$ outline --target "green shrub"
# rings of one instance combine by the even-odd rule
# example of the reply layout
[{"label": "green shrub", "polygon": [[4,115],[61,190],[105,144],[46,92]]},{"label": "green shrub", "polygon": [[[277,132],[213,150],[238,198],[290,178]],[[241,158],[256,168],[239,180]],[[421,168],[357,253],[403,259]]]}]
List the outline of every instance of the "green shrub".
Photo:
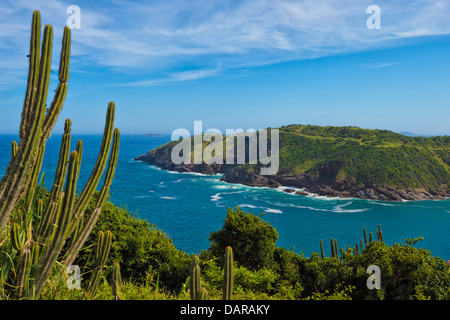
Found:
[{"label": "green shrub", "polygon": [[[124,279],[142,284],[149,275],[153,277],[159,274],[161,285],[171,290],[178,290],[189,274],[189,270],[190,260],[189,255],[181,250],[177,250],[171,239],[154,225],[146,221],[133,216],[124,208],[118,207],[109,202],[107,202],[93,231],[94,235],[100,230],[110,230],[114,235],[112,246],[107,264],[109,265],[113,262],[119,262],[121,267],[121,272]],[[88,266],[90,266],[89,256],[93,250],[89,246],[94,239],[91,236],[86,243],[86,248],[81,254],[77,263],[81,263],[81,261],[88,261]]]},{"label": "green shrub", "polygon": [[234,257],[238,264],[250,269],[254,270],[265,267],[269,268],[273,266],[273,255],[276,247],[275,244],[278,237],[278,233],[273,226],[264,221],[260,217],[241,210],[238,206],[235,210],[229,208],[221,230],[211,233],[209,239],[211,243],[209,250],[211,254],[217,257],[220,264],[223,264],[223,254],[226,247],[230,245],[233,249]]}]

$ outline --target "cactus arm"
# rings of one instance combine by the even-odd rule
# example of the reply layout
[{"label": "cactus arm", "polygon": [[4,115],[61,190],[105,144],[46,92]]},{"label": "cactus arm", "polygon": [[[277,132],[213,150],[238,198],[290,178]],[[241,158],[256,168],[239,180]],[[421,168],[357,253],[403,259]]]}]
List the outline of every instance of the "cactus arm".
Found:
[{"label": "cactus arm", "polygon": [[18,147],[17,142],[15,141],[13,141],[11,145],[11,161],[13,160],[17,153]]},{"label": "cactus arm", "polygon": [[42,138],[43,140],[47,139],[49,135],[51,130],[56,122],[66,97],[67,91],[67,83],[69,76],[69,68],[71,36],[71,30],[66,26],[64,30],[60,60],[59,73],[59,83],[55,95],[46,115],[43,123],[42,128],[43,133]]},{"label": "cactus arm", "polygon": [[93,270],[89,281],[89,285],[87,291],[89,296],[94,297],[97,290],[100,280],[101,275],[103,268],[106,264],[107,259],[110,251],[112,240],[112,234],[109,230],[105,232],[101,231],[98,232],[98,240],[97,244],[95,261]]},{"label": "cactus arm", "polygon": [[64,182],[67,169],[67,162],[69,159],[71,136],[70,132],[71,128],[71,120],[66,119],[63,136],[62,138],[59,157],[57,166],[53,185],[51,189],[47,206],[45,212],[41,218],[41,220],[38,224],[36,235],[37,235],[37,240],[40,241],[48,236],[55,220],[56,214],[64,185]]},{"label": "cactus arm", "polygon": [[92,196],[96,188],[106,166],[106,164],[111,145],[111,142],[113,134],[114,117],[115,111],[115,106],[113,102],[110,102],[108,106],[107,114],[103,137],[102,142],[100,149],[99,155],[91,175],[86,183],[85,187],[81,193],[78,201],[75,208],[75,219],[78,220],[82,215],[87,207]]},{"label": "cactus arm", "polygon": [[21,252],[22,249],[24,244],[20,230],[21,228],[19,224],[18,223],[14,223],[11,228],[10,233],[11,231],[11,238],[13,246],[13,247],[16,251]]},{"label": "cactus arm", "polygon": [[118,262],[113,263],[112,271],[112,275],[111,284],[113,295],[113,299],[116,300],[123,300],[121,290],[122,281],[120,271],[120,266]]},{"label": "cactus arm", "polygon": [[76,182],[75,178],[77,174],[76,172],[77,164],[77,151],[72,151],[67,176],[65,191],[60,213],[58,219],[58,225],[54,236],[50,244],[47,246],[45,254],[40,262],[41,266],[35,280],[35,293],[37,297],[44,283],[50,274],[52,269],[64,243],[66,232],[72,218],[72,212],[74,203],[76,188]]},{"label": "cactus arm", "polygon": [[28,77],[26,94],[22,113],[22,117],[20,129],[20,140],[22,141],[24,138],[27,130],[26,129],[29,125],[28,121],[31,110],[36,92],[35,88],[37,87],[37,78],[39,69],[40,55],[40,49],[39,51],[40,42],[41,20],[39,11],[34,11],[32,19],[31,33],[30,46],[29,69]]},{"label": "cactus arm", "polygon": [[30,44],[29,76],[20,129],[20,141],[17,153],[7,170],[7,174],[2,179],[0,183],[0,231],[4,228],[14,207],[26,193],[26,189],[36,163],[40,146],[44,145],[58,117],[67,92],[67,84],[69,68],[70,44],[70,29],[66,27],[64,31],[60,65],[60,82],[50,109],[45,117],[45,110],[50,74],[53,36],[53,30],[51,26],[45,26],[41,52],[39,48],[40,40],[40,13],[36,10],[33,14],[32,28]]},{"label": "cactus arm", "polygon": [[26,289],[27,275],[29,274],[29,270],[31,265],[32,256],[30,250],[28,249],[24,249],[20,255],[15,284],[16,288],[15,289],[15,296],[18,297],[22,296],[23,293]]},{"label": "cactus arm", "polygon": [[25,199],[28,203],[25,208],[28,208],[28,211],[30,211],[33,203],[34,203],[35,192],[38,180],[42,165],[45,152],[45,144],[44,144],[40,146],[37,161],[33,169],[31,179],[27,188]]},{"label": "cactus arm", "polygon": [[113,142],[110,159],[103,186],[98,196],[95,208],[90,215],[85,225],[74,241],[69,250],[69,254],[64,263],[65,266],[69,266],[73,263],[82,247],[91,233],[93,228],[97,221],[103,207],[109,194],[109,192],[112,182],[117,164],[120,141],[120,131],[115,128]]},{"label": "cactus arm", "polygon": [[29,125],[25,130],[26,135],[23,141],[19,142],[19,148],[16,156],[9,167],[6,175],[0,184],[0,232],[4,228],[13,209],[25,194],[30,176],[36,163],[41,141],[40,139],[42,119],[45,111],[45,99],[47,95],[48,86],[51,63],[51,58],[53,30],[51,26],[47,25],[44,30],[44,38],[42,44],[38,83],[36,96],[33,107],[33,112],[29,114],[27,122]]}]

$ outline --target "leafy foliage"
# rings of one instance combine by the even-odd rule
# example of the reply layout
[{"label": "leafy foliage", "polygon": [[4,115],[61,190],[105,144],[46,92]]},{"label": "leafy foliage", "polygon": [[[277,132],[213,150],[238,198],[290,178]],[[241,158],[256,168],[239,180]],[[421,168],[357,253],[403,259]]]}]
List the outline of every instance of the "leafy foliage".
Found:
[{"label": "leafy foliage", "polygon": [[[271,225],[264,221],[259,217],[253,215],[242,210],[238,207],[236,210],[228,209],[227,215],[224,221],[224,225],[222,229],[216,232],[211,233],[209,240],[212,242],[209,250],[214,255],[218,257],[223,256],[224,248],[231,246],[234,251],[234,258],[243,266],[254,270],[263,267],[271,267],[273,263],[273,253],[275,249],[275,244],[278,237],[278,232]],[[222,257],[219,262],[223,263]]]},{"label": "leafy foliage", "polygon": [[450,137],[409,137],[386,130],[372,130],[353,127],[330,127],[295,125],[280,127],[280,174],[294,173],[298,174],[305,173],[315,176],[321,174],[322,178],[335,182],[343,189],[355,187],[369,187],[402,189],[413,188],[425,188],[438,191],[450,181],[450,169],[449,165],[450,149]]},{"label": "leafy foliage", "polygon": [[[154,277],[158,274],[162,285],[170,289],[176,289],[183,283],[188,275],[189,271],[190,260],[189,255],[181,250],[177,250],[171,239],[154,225],[144,220],[131,216],[126,209],[114,206],[111,202],[107,202],[95,227],[92,235],[101,230],[110,230],[114,235],[112,246],[107,264],[110,265],[114,262],[120,262],[122,277],[141,283],[149,276]],[[89,246],[95,239],[91,236],[86,243],[86,248],[80,256],[80,259],[76,262],[83,266],[86,262],[90,267],[89,257],[92,253],[92,248]]]},{"label": "leafy foliage", "polygon": [[[357,253],[351,249],[340,251],[339,257],[321,257],[317,252],[307,257],[274,245],[278,235],[275,229],[260,216],[255,216],[238,208],[234,209],[230,208],[221,230],[211,233],[211,247],[199,254],[201,270],[201,286],[207,290],[209,299],[222,299],[223,261],[225,247],[229,245],[233,246],[234,258],[234,284],[233,299],[247,299],[346,300],[353,299],[364,300],[395,299],[410,300],[424,299],[443,300],[450,299],[450,266],[440,258],[431,256],[430,252],[421,248],[416,248],[422,238],[405,239],[405,243],[388,246],[382,241],[369,241],[365,247]],[[119,261],[123,271],[124,286],[121,290],[125,299],[189,299],[188,278],[192,256],[176,249],[171,240],[153,225],[130,214],[127,210],[115,206],[108,202],[85,249],[79,258],[88,260],[93,248],[88,245],[95,239],[94,234],[99,230],[111,230],[115,236],[113,240],[108,266],[114,261]],[[381,271],[381,288],[370,290],[367,286],[368,273],[367,268],[371,265],[378,265]],[[110,287],[100,284],[98,298],[111,299],[112,295]],[[76,298],[73,293],[67,292],[68,297]]]}]

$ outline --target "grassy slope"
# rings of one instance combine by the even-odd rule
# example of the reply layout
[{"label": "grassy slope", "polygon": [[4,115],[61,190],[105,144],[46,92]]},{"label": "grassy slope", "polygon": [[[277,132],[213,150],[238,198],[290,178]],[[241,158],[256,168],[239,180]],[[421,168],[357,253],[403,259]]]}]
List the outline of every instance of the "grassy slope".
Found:
[{"label": "grassy slope", "polygon": [[280,128],[280,173],[308,173],[312,175],[329,172],[337,182],[342,183],[344,187],[390,187],[395,189],[412,188],[429,188],[433,190],[438,190],[442,184],[447,184],[450,180],[450,137],[433,137],[429,138],[415,137],[409,137],[386,130],[371,130],[352,127],[328,127],[292,125]]}]

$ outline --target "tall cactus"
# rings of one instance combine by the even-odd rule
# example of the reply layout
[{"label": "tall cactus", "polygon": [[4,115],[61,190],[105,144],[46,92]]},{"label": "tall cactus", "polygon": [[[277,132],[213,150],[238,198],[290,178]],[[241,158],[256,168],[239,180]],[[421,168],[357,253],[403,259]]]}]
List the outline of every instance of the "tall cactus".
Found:
[{"label": "tall cactus", "polygon": [[72,212],[76,188],[75,170],[77,169],[77,165],[78,155],[76,151],[73,151],[71,155],[65,190],[62,204],[60,207],[59,218],[57,221],[57,227],[51,241],[47,246],[45,250],[45,255],[43,255],[39,262],[40,268],[34,284],[36,288],[36,292],[38,293],[49,276],[51,272],[64,243],[67,230],[72,218]]},{"label": "tall cactus", "polygon": [[[46,110],[47,93],[49,88],[49,82],[52,52],[53,28],[46,24],[41,48],[41,27],[40,12],[34,11],[32,21],[30,47],[28,80],[19,133],[20,141],[11,144],[11,160],[5,175],[0,182],[0,233],[7,225],[11,230],[11,245],[16,249],[10,258],[19,266],[24,266],[24,272],[11,277],[23,287],[17,294],[29,298],[38,297],[43,286],[54,272],[63,247],[68,245],[67,240],[70,240],[71,247],[64,255],[67,265],[74,261],[77,253],[83,246],[98,218],[108,196],[117,163],[120,135],[119,129],[114,129],[115,106],[113,102],[109,102],[102,144],[97,162],[86,185],[78,198],[76,193],[83,148],[82,142],[78,141],[75,151],[70,152],[71,132],[71,120],[66,119],[58,163],[52,188],[45,202],[38,198],[37,183],[39,177],[47,140],[61,112],[67,91],[67,82],[69,78],[69,66],[71,35],[69,27],[64,27],[59,69],[59,82],[51,106]],[[97,198],[94,212],[85,220],[84,215],[88,205],[94,198],[98,184],[107,167],[102,187]],[[26,281],[32,280],[31,283],[21,281],[26,273]],[[29,263],[21,262],[26,255]],[[1,273],[10,271],[9,267]],[[79,232],[74,232],[77,226]]]},{"label": "tall cactus", "polygon": [[44,27],[44,34],[41,50],[40,46],[41,40],[40,34],[41,30],[41,23],[39,11],[34,11],[32,20],[29,61],[29,73],[20,129],[20,141],[15,155],[8,166],[6,174],[0,182],[0,231],[4,229],[8,222],[11,214],[23,197],[27,194],[27,190],[38,165],[39,155],[48,138],[62,108],[66,96],[69,65],[70,47],[70,29],[65,27],[64,32],[59,71],[59,83],[54,97],[49,109],[45,111],[50,74],[52,52],[53,30],[49,24]]}]

